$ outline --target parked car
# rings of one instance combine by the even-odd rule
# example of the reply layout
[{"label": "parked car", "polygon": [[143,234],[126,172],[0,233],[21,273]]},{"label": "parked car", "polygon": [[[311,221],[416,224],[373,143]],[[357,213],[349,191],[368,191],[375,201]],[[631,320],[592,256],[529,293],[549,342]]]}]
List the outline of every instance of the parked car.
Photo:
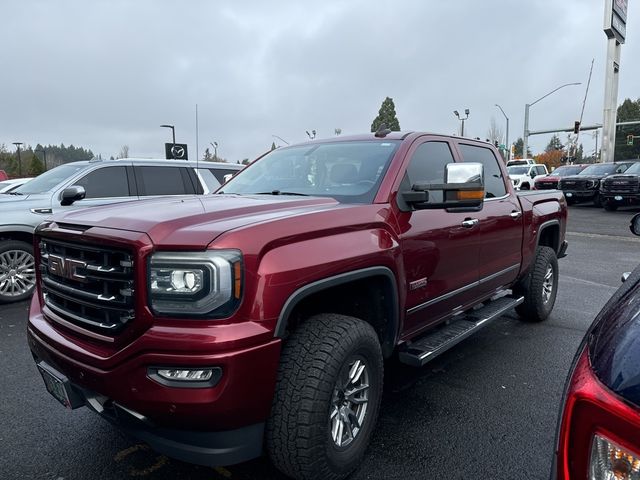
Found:
[{"label": "parked car", "polygon": [[609,175],[623,173],[635,163],[631,161],[625,161],[625,162],[593,164],[582,170],[579,174],[565,177],[560,179],[559,184],[559,189],[563,191],[569,205],[581,202],[592,202],[596,206],[601,206],[601,199],[599,194],[600,182],[603,178]]},{"label": "parked car", "polygon": [[3,181],[8,179],[9,178],[6,172],[5,171],[0,169],[0,181]]},{"label": "parked car", "polygon": [[558,167],[546,176],[537,178],[534,183],[534,189],[536,190],[557,189],[560,178],[568,176],[576,175],[586,168],[589,165],[581,164],[576,165],[566,165]]},{"label": "parked car", "polygon": [[493,145],[464,138],[417,133],[379,131],[374,134],[326,139],[277,149],[252,163],[211,196],[181,200],[159,199],[73,211],[44,222],[36,231],[38,287],[31,304],[28,326],[29,345],[50,393],[69,408],[88,407],[163,453],[185,461],[207,465],[233,464],[259,456],[265,448],[278,468],[294,478],[333,479],[345,477],[360,464],[375,427],[382,393],[383,361],[396,353],[401,362],[420,367],[513,308],[525,321],[543,322],[552,311],[558,289],[558,258],[565,256],[566,204],[560,191],[515,193],[498,151]]},{"label": "parked car", "polygon": [[536,179],[546,176],[548,173],[546,166],[541,164],[532,164],[534,165],[511,166],[507,167],[509,177],[513,185],[516,190],[531,190]]},{"label": "parked car", "polygon": [[17,179],[9,179],[0,181],[0,194],[7,194],[11,192],[19,187],[31,179],[32,178],[19,178]]},{"label": "parked car", "polygon": [[[565,389],[556,442],[555,460],[552,475],[556,480],[591,479],[638,479],[640,474],[640,266],[629,276],[625,275],[626,280],[598,314],[581,343],[573,363]],[[631,224],[632,233],[640,236],[640,214],[633,216]]]},{"label": "parked car", "polygon": [[636,162],[631,166],[622,174],[611,175],[607,177],[601,182],[600,191],[600,195],[603,207],[608,211],[614,211],[620,206],[627,206],[640,204],[640,162]]},{"label": "parked car", "polygon": [[150,196],[180,195],[209,193],[218,188],[224,175],[242,169],[242,165],[207,162],[198,163],[170,160],[152,160],[120,159],[116,160],[96,160],[68,163],[48,171],[12,191],[10,195],[0,195],[0,303],[23,300],[32,293],[35,282],[33,251],[33,231],[38,224],[53,213],[65,210],[125,201],[136,200]]},{"label": "parked car", "polygon": [[507,167],[514,166],[532,165],[536,164],[536,160],[531,158],[526,158],[522,159],[516,159],[510,160],[506,162]]}]

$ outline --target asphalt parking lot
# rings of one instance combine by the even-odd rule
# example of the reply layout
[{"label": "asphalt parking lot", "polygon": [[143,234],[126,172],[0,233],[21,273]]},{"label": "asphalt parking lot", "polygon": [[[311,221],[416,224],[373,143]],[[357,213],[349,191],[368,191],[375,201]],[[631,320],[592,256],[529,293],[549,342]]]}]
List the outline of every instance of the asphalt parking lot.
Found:
[{"label": "asphalt parking lot", "polygon": [[[568,257],[560,261],[560,289],[553,315],[543,324],[524,324],[513,314],[506,315],[423,368],[416,369],[391,362],[386,366],[384,399],[377,429],[362,467],[351,478],[358,479],[490,478],[495,479],[549,478],[557,415],[566,374],[576,349],[596,313],[619,286],[621,273],[634,269],[640,262],[640,239],[628,232],[629,219],[640,209],[621,209],[614,213],[586,206],[571,206],[567,238],[570,244]],[[61,407],[46,391],[26,345],[25,329],[28,304],[24,302],[0,307],[0,417],[0,477],[10,479],[111,479],[134,478],[159,479],[283,479],[264,458],[231,467],[215,469],[188,465],[157,454],[123,434],[84,408],[70,412]]]}]

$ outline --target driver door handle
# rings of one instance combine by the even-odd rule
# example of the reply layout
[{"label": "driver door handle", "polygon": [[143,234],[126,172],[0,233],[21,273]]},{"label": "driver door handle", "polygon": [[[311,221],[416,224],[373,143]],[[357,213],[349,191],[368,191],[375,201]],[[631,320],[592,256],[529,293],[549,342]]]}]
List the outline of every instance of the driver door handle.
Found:
[{"label": "driver door handle", "polygon": [[467,219],[462,222],[462,226],[466,228],[472,228],[477,224],[479,223],[479,219]]},{"label": "driver door handle", "polygon": [[515,211],[515,210],[510,213],[511,218],[516,219],[520,218],[522,216],[522,212],[520,211]]}]

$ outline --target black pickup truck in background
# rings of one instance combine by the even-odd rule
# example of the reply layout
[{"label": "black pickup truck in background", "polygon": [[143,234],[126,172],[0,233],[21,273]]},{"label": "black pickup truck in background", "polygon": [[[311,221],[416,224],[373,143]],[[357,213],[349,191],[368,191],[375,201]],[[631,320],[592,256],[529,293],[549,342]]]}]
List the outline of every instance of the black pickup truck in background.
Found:
[{"label": "black pickup truck in background", "polygon": [[636,205],[640,203],[640,162],[636,162],[622,174],[611,175],[607,177],[601,182],[600,191],[601,202],[605,210],[610,211],[614,211],[620,206]]},{"label": "black pickup truck in background", "polygon": [[623,173],[635,163],[632,161],[625,161],[623,162],[594,164],[588,167],[576,175],[570,176],[563,178],[559,181],[558,189],[562,190],[569,205],[576,203],[592,201],[595,206],[601,206],[601,200],[599,192],[601,180],[609,175]]}]

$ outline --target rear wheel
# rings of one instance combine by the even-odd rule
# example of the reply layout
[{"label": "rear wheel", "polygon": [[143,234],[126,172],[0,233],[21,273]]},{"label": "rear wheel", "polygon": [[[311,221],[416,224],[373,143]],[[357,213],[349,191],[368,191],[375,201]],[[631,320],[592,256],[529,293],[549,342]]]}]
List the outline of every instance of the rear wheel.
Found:
[{"label": "rear wheel", "polygon": [[0,242],[0,303],[6,303],[20,301],[29,297],[32,293],[35,286],[35,263],[33,255],[33,248],[31,244],[25,242],[13,240],[9,240]]},{"label": "rear wheel", "polygon": [[553,308],[557,294],[558,284],[558,264],[556,254],[552,248],[542,246],[537,249],[535,258],[533,264],[527,277],[517,284],[513,290],[515,295],[524,296],[524,302],[516,308],[516,312],[520,315],[523,320],[531,322],[540,322],[545,320],[549,315]]},{"label": "rear wheel", "polygon": [[267,424],[267,449],[272,461],[282,472],[296,479],[340,479],[352,472],[360,463],[370,440],[377,418],[383,385],[383,361],[379,340],[372,326],[356,318],[333,314],[321,314],[308,319],[292,333],[283,348],[271,416]]}]

